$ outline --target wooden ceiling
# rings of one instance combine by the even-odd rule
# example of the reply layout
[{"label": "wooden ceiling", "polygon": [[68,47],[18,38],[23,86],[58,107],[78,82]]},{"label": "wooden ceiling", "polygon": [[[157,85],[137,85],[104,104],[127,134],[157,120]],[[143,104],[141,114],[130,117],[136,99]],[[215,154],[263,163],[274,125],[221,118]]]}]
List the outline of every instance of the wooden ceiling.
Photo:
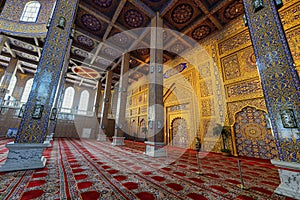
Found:
[{"label": "wooden ceiling", "polygon": [[[130,81],[136,81],[147,73],[150,53],[149,46],[150,36],[149,29],[145,28],[150,26],[150,20],[158,13],[163,20],[164,26],[167,31],[164,32],[164,60],[165,62],[175,57],[180,53],[192,47],[198,42],[206,38],[208,35],[221,29],[232,20],[244,13],[242,0],[187,0],[183,1],[175,0],[80,0],[75,21],[75,34],[73,44],[71,50],[71,57],[70,66],[66,76],[68,81],[91,87],[96,88],[98,80],[105,82],[105,75],[108,68],[113,70],[113,85],[119,81],[121,57],[122,53],[129,52],[131,56],[130,63],[131,74]],[[8,36],[8,39],[2,52],[0,58],[0,65],[6,67],[11,56],[17,56],[20,60],[18,69],[24,72],[34,73],[41,54],[44,42],[44,38],[25,38],[14,36]],[[81,77],[71,69],[77,66],[89,67],[99,72],[100,75],[95,79],[89,79],[85,77]],[[186,35],[190,40],[181,37],[179,33]]]}]

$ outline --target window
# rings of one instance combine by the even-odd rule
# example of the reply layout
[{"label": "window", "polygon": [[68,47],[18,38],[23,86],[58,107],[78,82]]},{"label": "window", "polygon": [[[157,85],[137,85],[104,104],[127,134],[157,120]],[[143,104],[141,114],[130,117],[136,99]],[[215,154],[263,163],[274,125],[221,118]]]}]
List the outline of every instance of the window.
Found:
[{"label": "window", "polygon": [[62,105],[61,112],[71,113],[71,108],[72,110],[73,103],[75,92],[74,88],[72,87],[68,87],[65,91]]},{"label": "window", "polygon": [[29,97],[30,92],[32,87],[33,82],[33,78],[32,78],[28,80],[27,81],[25,85],[25,89],[24,87],[23,93],[21,99],[21,103],[26,103]]},{"label": "window", "polygon": [[11,97],[12,95],[17,82],[17,80],[16,76],[13,76],[10,81],[8,88],[8,93],[6,93],[5,98],[5,100],[11,100]]},{"label": "window", "polygon": [[41,4],[37,1],[31,1],[29,2],[25,5],[25,6],[21,16],[20,20],[26,22],[35,22],[37,19]]},{"label": "window", "polygon": [[83,90],[85,91],[82,91],[79,102],[78,110],[78,114],[87,114],[89,99],[89,92],[87,90]]}]

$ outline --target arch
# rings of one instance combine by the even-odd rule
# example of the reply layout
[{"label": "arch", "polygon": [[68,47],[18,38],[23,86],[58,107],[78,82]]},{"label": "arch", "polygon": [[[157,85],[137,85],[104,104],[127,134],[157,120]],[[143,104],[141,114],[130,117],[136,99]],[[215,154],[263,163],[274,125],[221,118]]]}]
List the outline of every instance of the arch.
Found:
[{"label": "arch", "polygon": [[81,114],[86,115],[87,113],[89,102],[89,92],[86,90],[85,90],[81,92],[78,108],[78,114]]},{"label": "arch", "polygon": [[33,78],[29,79],[26,81],[26,82],[22,95],[20,102],[22,103],[26,103],[29,97],[30,92],[32,87],[33,82]]},{"label": "arch", "polygon": [[27,3],[26,4],[24,8],[21,16],[20,21],[27,22],[36,22],[36,20],[37,20],[41,5],[38,1],[31,1]]},{"label": "arch", "polygon": [[251,106],[247,106],[243,108],[242,107],[241,111],[236,113],[235,116],[234,131],[236,142],[237,151],[238,155],[266,159],[272,159],[278,157],[278,151],[276,145],[275,140],[270,128],[268,128],[268,123],[266,117],[266,112]]},{"label": "arch", "polygon": [[75,89],[72,87],[68,87],[65,91],[63,100],[61,108],[61,112],[70,113],[71,113],[71,111],[73,104],[75,92]]},{"label": "arch", "polygon": [[137,123],[135,119],[133,119],[130,124],[130,135],[132,136],[133,140],[136,140],[137,136]]},{"label": "arch", "polygon": [[181,117],[176,117],[178,118],[174,118],[171,123],[172,145],[175,146],[181,147],[183,148],[187,148],[188,146],[188,131],[186,119],[185,119]]},{"label": "arch", "polygon": [[138,137],[141,138],[145,141],[147,137],[147,129],[146,120],[143,118],[142,118],[139,123],[139,130]]}]

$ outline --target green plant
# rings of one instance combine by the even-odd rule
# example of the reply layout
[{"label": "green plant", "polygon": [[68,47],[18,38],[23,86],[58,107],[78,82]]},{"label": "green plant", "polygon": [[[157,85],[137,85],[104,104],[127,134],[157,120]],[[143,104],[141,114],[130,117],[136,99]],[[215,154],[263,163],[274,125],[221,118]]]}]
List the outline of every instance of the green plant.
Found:
[{"label": "green plant", "polygon": [[221,149],[221,152],[226,153],[230,153],[230,150],[228,149]]}]

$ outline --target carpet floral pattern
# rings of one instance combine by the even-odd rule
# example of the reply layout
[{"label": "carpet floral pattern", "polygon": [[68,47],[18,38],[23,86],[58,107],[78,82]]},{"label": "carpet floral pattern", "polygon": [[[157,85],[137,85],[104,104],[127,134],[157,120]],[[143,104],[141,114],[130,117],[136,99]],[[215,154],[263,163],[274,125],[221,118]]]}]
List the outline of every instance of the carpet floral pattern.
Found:
[{"label": "carpet floral pattern", "polygon": [[[289,200],[292,199],[272,193],[280,183],[277,168],[267,160],[248,158],[225,157],[219,154],[205,153],[200,153],[202,170],[205,174],[200,176],[195,173],[198,171],[195,151],[171,147],[167,149],[167,157],[159,158],[149,157],[143,154],[145,147],[143,143],[126,141],[124,146],[119,147],[113,146],[109,143],[102,143],[90,140],[68,139],[55,139],[52,143],[52,147],[45,149],[44,156],[48,158],[46,167],[42,169],[0,173],[0,199],[19,199],[23,200],[30,199],[101,199],[140,199],[144,200],[161,199],[193,199],[197,200],[226,199],[239,199],[243,200],[260,199]],[[240,183],[237,159],[241,160],[245,184],[250,190],[243,190],[236,186]],[[1,139],[0,144],[0,165],[4,164],[7,153],[5,145],[9,140]]]}]

